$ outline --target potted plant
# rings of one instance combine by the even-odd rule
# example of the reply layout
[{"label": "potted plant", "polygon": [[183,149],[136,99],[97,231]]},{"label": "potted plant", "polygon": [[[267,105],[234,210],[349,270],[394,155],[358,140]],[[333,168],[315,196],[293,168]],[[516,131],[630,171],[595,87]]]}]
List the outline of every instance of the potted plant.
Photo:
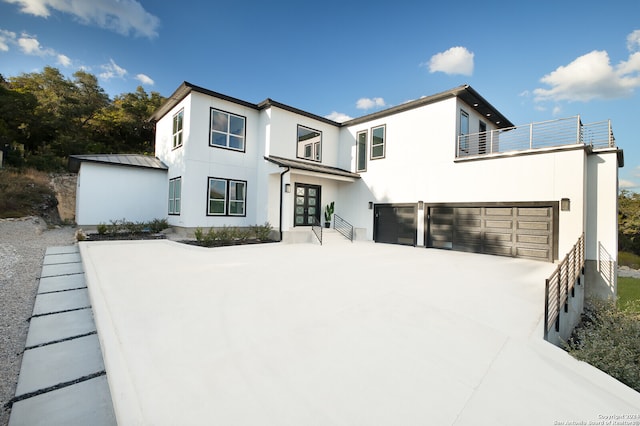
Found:
[{"label": "potted plant", "polygon": [[331,218],[334,212],[334,203],[333,201],[325,207],[324,218],[325,216],[325,228],[330,228],[330,226]]}]

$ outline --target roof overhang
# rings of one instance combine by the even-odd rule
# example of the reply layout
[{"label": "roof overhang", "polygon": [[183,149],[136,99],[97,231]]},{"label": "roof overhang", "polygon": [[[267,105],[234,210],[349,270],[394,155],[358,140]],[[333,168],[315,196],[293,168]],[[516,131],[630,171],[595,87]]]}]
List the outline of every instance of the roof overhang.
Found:
[{"label": "roof overhang", "polygon": [[165,171],[169,169],[162,161],[155,157],[138,154],[97,154],[93,155],[71,155],[69,158],[68,167],[71,172],[77,173],[79,170],[82,162],[96,163],[109,165],[144,168]]},{"label": "roof overhang", "polygon": [[280,167],[285,167],[290,169],[297,174],[319,177],[334,180],[353,182],[360,178],[360,175],[343,169],[318,164],[310,163],[303,161],[289,159],[277,156],[267,156],[264,159]]},{"label": "roof overhang", "polygon": [[342,125],[347,126],[355,125],[388,116],[452,98],[457,97],[474,109],[492,123],[498,128],[503,128],[514,127],[514,124],[511,122],[469,85],[463,85],[450,90],[401,104],[391,108],[380,111],[344,122]]}]

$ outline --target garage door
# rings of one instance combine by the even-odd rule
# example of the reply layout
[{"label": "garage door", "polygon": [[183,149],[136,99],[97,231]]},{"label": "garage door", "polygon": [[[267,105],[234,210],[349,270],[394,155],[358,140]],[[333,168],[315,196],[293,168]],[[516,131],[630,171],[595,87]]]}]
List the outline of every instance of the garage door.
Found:
[{"label": "garage door", "polygon": [[417,237],[416,218],[416,204],[406,205],[379,204],[374,206],[374,241],[378,242],[387,243],[409,245],[415,245]]},{"label": "garage door", "polygon": [[458,206],[445,206],[430,206],[427,218],[427,246],[479,253],[519,257],[549,261],[554,261],[554,207],[534,205]]}]

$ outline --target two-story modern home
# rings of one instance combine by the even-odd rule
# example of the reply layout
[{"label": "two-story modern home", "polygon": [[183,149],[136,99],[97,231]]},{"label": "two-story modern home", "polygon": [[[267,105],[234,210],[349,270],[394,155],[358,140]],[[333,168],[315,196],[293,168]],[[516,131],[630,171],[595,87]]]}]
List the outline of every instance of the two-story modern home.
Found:
[{"label": "two-story modern home", "polygon": [[622,151],[616,147],[609,121],[586,125],[577,117],[516,127],[469,85],[462,86],[342,123],[338,123],[269,99],[257,105],[184,82],[151,118],[156,122],[156,159],[136,156],[74,156],[79,174],[76,219],[79,225],[92,225],[123,217],[136,221],[166,216],[172,226],[188,229],[228,226],[242,227],[269,222],[283,241],[313,241],[312,225],[324,222],[323,211],[327,204],[335,202],[335,220],[353,227],[355,239],[555,261],[562,258],[584,233],[588,274],[598,281],[600,294],[615,294],[615,278],[601,273],[603,263],[614,268],[617,254],[617,168],[623,166]]}]

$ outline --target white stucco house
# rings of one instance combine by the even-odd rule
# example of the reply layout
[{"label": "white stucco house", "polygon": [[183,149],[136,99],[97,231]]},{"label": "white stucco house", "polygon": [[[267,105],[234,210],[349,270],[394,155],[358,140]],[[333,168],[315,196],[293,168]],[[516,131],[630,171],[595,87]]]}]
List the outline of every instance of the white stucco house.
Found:
[{"label": "white stucco house", "polygon": [[184,82],[150,118],[156,122],[155,159],[140,159],[136,156],[73,156],[79,174],[76,220],[79,225],[92,225],[123,217],[134,221],[166,217],[172,226],[188,229],[270,223],[283,241],[312,239],[311,224],[323,221],[323,207],[334,201],[336,216],[353,226],[355,239],[538,259],[551,262],[561,259],[584,233],[588,274],[600,283],[597,292],[615,294],[615,278],[603,278],[598,261],[614,266],[617,258],[617,218],[618,168],[623,166],[623,152],[616,147],[609,121],[585,125],[579,117],[515,126],[468,84],[342,123],[337,122],[267,99],[257,105]]}]

